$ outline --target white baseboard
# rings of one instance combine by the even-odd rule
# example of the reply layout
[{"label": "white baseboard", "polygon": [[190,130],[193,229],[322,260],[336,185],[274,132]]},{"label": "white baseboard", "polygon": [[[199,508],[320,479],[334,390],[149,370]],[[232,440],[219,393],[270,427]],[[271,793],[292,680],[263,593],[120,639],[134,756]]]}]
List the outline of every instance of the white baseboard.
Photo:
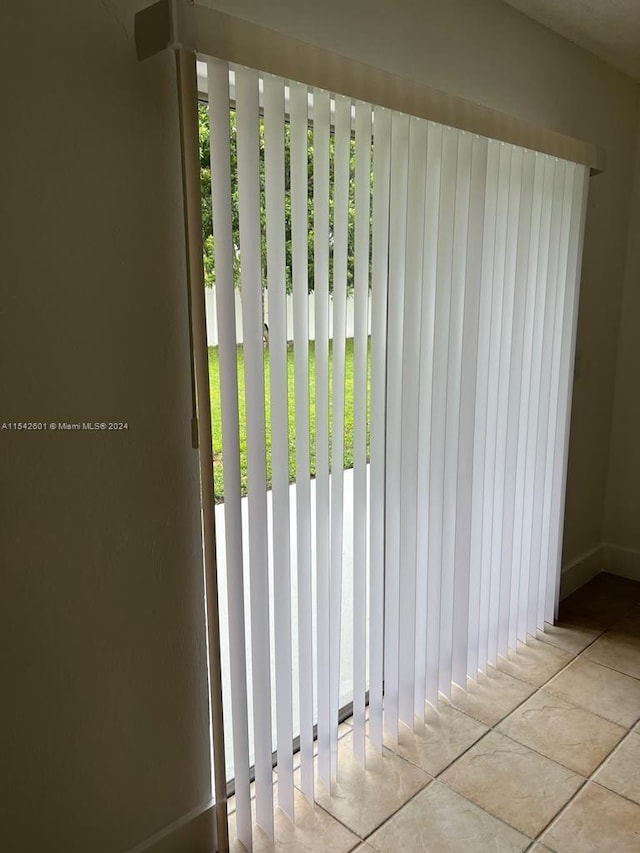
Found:
[{"label": "white baseboard", "polygon": [[577,558],[567,565],[563,567],[560,582],[560,600],[562,600],[582,586],[602,571],[604,567],[602,549],[602,545],[599,545]]},{"label": "white baseboard", "polygon": [[603,543],[601,547],[602,549],[604,570],[616,575],[638,581],[640,581],[640,551],[609,543]]},{"label": "white baseboard", "polygon": [[130,849],[127,853],[215,853],[217,849],[216,817],[215,804],[210,803],[196,809],[173,823],[135,847]]}]

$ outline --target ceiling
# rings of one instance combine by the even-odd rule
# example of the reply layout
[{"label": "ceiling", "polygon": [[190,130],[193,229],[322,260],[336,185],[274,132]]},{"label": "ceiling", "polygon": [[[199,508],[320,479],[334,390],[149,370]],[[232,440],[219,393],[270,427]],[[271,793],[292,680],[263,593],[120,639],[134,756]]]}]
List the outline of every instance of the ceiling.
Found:
[{"label": "ceiling", "polygon": [[510,5],[524,14],[595,54],[613,66],[640,82],[640,0],[504,0]]}]

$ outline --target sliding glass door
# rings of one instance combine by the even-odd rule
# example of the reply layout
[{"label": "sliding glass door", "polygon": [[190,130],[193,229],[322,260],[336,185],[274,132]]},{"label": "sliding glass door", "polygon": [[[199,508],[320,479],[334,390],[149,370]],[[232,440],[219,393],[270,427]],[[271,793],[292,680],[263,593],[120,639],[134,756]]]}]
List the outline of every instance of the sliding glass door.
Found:
[{"label": "sliding glass door", "polygon": [[[277,753],[277,803],[294,820],[294,787],[313,802],[317,778],[329,789],[337,777],[339,708],[352,701],[355,752],[365,763],[368,749],[382,750],[383,731],[397,740],[399,727],[424,718],[425,706],[477,674],[553,619],[559,569],[572,357],[588,169],[581,165],[211,58],[206,66],[213,230],[205,238],[206,263],[215,292],[217,344],[211,351],[215,451],[218,531],[225,711],[230,730],[229,762],[235,783],[239,840],[251,847],[250,773],[255,773],[256,823],[273,834],[273,762]],[[294,779],[294,748],[300,751],[300,775]]]}]

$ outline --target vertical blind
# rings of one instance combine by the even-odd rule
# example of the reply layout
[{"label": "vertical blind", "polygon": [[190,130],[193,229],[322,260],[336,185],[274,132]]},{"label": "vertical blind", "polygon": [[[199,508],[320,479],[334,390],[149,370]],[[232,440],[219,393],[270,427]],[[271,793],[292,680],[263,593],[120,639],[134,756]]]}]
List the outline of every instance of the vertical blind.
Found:
[{"label": "vertical blind", "polygon": [[[224,579],[230,688],[225,711],[231,717],[238,837],[251,850],[250,767],[255,769],[255,818],[273,836],[273,753],[277,752],[277,803],[294,820],[294,782],[312,802],[317,778],[329,789],[337,777],[338,713],[347,693],[353,700],[354,751],[365,763],[367,740],[380,751],[384,732],[397,739],[399,722],[410,726],[455,683],[463,685],[554,618],[559,577],[576,317],[588,170],[580,165],[211,59],[207,62],[224,475]],[[244,394],[239,395],[234,272],[238,267],[242,302]],[[345,393],[348,297],[353,299],[352,404]],[[289,378],[286,305],[287,282],[293,294],[293,378]],[[241,491],[241,413],[246,417],[246,498]],[[353,426],[353,472],[345,473],[345,423]],[[313,360],[310,356],[309,290],[315,293]],[[267,491],[267,412],[270,418],[272,489]],[[231,156],[230,114],[235,111],[236,159]],[[300,777],[294,778],[294,739],[300,749]],[[343,665],[347,636],[353,640],[349,667]],[[268,314],[269,358],[262,335]],[[265,362],[270,392],[265,399]]]}]

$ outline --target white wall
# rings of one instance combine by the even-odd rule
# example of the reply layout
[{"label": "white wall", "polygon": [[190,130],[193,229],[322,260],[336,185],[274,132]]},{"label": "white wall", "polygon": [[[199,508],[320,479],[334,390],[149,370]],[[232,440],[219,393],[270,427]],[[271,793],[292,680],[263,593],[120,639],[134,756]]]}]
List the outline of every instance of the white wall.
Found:
[{"label": "white wall", "polygon": [[205,0],[205,4],[323,47],[554,129],[599,144],[607,150],[607,172],[591,181],[578,330],[578,365],[574,393],[563,560],[568,563],[602,542],[621,289],[623,283],[640,86],[602,61],[497,0],[402,0],[392,3],[385,0],[326,0],[322,4],[292,0]]},{"label": "white wall", "polygon": [[611,568],[627,572],[640,578],[640,313],[640,131],[637,137],[637,147],[634,189],[634,201],[628,231],[628,249],[621,309],[612,433],[604,533],[604,539],[611,547],[606,550]]},{"label": "white wall", "polygon": [[190,405],[179,160],[173,63],[169,54],[138,65],[132,39],[132,2],[69,0],[59,3],[6,0],[0,6],[1,105],[0,278],[0,421],[127,420],[130,430],[120,433],[0,433],[0,742],[0,849],[5,853],[120,853],[207,801],[209,794],[208,714],[200,542],[197,455],[190,447]]},{"label": "white wall", "polygon": [[[2,212],[0,234],[0,420],[125,418],[131,427],[126,434],[0,434],[0,541],[2,591],[0,606],[2,769],[0,776],[0,849],[17,853],[45,849],[50,853],[118,853],[198,807],[209,793],[205,663],[196,461],[189,436],[189,381],[173,67],[169,55],[136,64],[132,40],[133,11],[146,0],[69,0],[61,4],[7,0],[0,4]],[[364,0],[315,2],[227,0],[218,6],[402,74],[605,145],[609,155],[609,171],[592,182],[579,332],[580,373],[576,383],[566,533],[566,555],[575,556],[600,541],[634,141],[637,122],[638,86],[496,0]]]}]

